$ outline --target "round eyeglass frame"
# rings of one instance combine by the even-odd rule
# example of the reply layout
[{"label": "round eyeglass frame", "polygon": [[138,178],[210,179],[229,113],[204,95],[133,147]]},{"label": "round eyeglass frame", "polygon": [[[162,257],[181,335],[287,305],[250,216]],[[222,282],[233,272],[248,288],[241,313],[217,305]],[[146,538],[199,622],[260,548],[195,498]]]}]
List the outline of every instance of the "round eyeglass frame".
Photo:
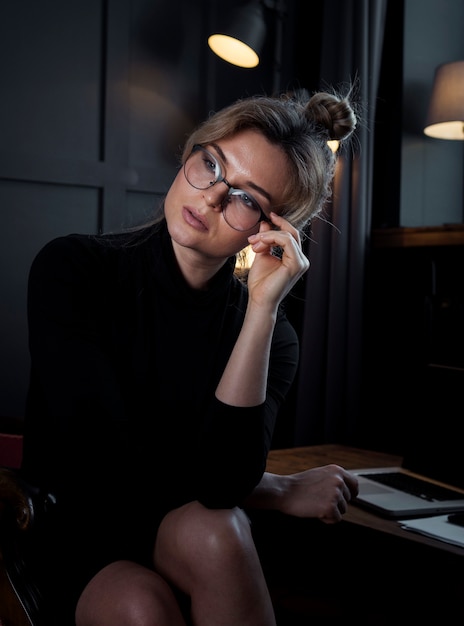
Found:
[{"label": "round eyeglass frame", "polygon": [[[250,193],[238,188],[233,187],[222,174],[222,169],[217,157],[200,144],[195,144],[190,154],[185,161],[183,167],[184,176],[188,183],[194,188],[200,190],[206,190],[218,183],[222,182],[227,186],[228,190],[227,194],[221,203],[222,214],[227,224],[236,231],[242,232],[246,232],[256,227],[261,221],[272,222],[266,215],[260,205]],[[231,201],[231,196],[242,194],[251,198],[259,209],[260,214],[256,222],[251,226],[245,229],[238,228],[230,223],[227,217],[227,208]],[[215,180],[211,181],[206,187],[199,187],[191,182],[187,175],[186,167],[189,160],[193,154],[200,151],[204,152],[209,157],[216,166],[216,168],[219,172]]]}]

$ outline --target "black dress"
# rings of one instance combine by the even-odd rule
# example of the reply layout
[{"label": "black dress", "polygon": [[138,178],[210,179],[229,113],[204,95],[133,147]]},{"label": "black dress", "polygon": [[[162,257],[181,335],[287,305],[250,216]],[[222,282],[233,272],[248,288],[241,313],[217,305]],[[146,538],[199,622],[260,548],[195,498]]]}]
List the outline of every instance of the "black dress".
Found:
[{"label": "black dress", "polygon": [[294,378],[298,357],[298,341],[294,330],[281,310],[274,330],[266,402],[262,405],[245,409],[219,403],[214,393],[242,325],[247,301],[247,288],[233,275],[234,259],[225,264],[206,291],[191,290],[178,269],[166,225],[162,224],[137,233],[101,236],[71,235],[53,240],[40,251],[30,268],[28,308],[31,372],[25,422],[23,472],[26,479],[56,497],[52,520],[42,532],[51,584],[71,611],[76,599],[89,578],[107,563],[124,557],[149,565],[158,524],[168,510],[195,499],[212,508],[239,506],[263,475],[278,409]]}]

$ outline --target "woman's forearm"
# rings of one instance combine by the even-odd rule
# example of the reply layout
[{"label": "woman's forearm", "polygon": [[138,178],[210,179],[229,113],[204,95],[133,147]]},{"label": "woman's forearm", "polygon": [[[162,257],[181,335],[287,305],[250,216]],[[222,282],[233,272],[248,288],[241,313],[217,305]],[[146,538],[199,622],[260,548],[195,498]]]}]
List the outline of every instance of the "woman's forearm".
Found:
[{"label": "woman's forearm", "polygon": [[216,392],[216,396],[221,402],[234,406],[256,406],[265,402],[271,344],[276,318],[276,313],[254,308],[249,306],[241,331],[219,383]]}]

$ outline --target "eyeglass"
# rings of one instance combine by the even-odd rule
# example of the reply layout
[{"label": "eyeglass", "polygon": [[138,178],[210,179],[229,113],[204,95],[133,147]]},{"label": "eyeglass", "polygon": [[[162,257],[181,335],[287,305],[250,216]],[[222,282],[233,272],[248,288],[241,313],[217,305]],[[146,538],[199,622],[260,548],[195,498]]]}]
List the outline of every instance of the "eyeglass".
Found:
[{"label": "eyeglass", "polygon": [[224,219],[230,227],[238,231],[247,231],[253,229],[261,221],[270,221],[256,200],[247,192],[233,187],[223,176],[220,164],[215,156],[200,145],[196,144],[184,164],[184,174],[187,181],[192,187],[201,190],[207,189],[222,181],[228,188],[227,195],[221,203]]}]

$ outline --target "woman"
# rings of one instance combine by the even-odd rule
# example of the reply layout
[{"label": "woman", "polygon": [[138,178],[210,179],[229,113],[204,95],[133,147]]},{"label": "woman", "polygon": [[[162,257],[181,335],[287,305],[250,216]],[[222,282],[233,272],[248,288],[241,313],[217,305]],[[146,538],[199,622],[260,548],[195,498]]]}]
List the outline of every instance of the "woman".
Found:
[{"label": "woman", "polygon": [[[272,603],[245,510],[266,509],[338,523],[357,490],[356,480],[340,466],[327,466],[284,477],[264,472],[277,413],[294,378],[298,359],[298,340],[283,311],[282,302],[310,265],[301,248],[302,229],[321,211],[330,195],[335,159],[326,141],[350,136],[357,120],[348,99],[322,92],[309,98],[302,93],[277,98],[261,96],[241,100],[208,118],[187,140],[179,170],[165,198],[162,217],[132,232],[102,236],[71,235],[53,240],[38,255],[31,267],[28,304],[31,362],[31,376],[25,427],[23,474],[57,499],[43,539],[54,600],[51,619],[79,626],[134,625],[152,626],[211,625],[270,626],[276,623]],[[233,274],[236,255],[250,243],[256,255],[245,284]]]}]

